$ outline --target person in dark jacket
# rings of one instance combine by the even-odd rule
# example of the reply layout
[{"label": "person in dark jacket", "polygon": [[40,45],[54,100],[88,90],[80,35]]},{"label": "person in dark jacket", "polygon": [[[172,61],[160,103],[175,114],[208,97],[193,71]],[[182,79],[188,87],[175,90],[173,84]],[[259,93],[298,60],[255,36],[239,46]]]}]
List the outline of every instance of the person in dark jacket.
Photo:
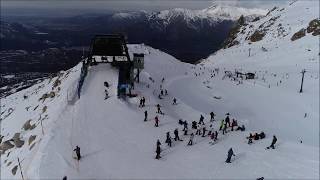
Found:
[{"label": "person in dark jacket", "polygon": [[228,152],[228,154],[227,158],[226,163],[231,163],[231,157],[234,156],[235,156],[233,151],[231,147]]},{"label": "person in dark jacket", "polygon": [[166,137],[166,141],[165,141],[168,145],[170,148],[172,146],[172,142],[170,134],[170,132],[167,132]]},{"label": "person in dark jacket", "polygon": [[175,98],[173,98],[173,105],[177,105],[177,99]]},{"label": "person in dark jacket", "polygon": [[265,137],[265,133],[262,131],[259,135],[260,139],[264,139]]},{"label": "person in dark jacket", "polygon": [[259,136],[258,133],[255,133],[254,138],[254,140],[259,140]]},{"label": "person in dark jacket", "polygon": [[174,136],[175,134],[174,140],[177,141],[177,140],[181,141],[179,137],[179,134],[178,129],[175,129],[174,132]]},{"label": "person in dark jacket", "polygon": [[158,127],[159,125],[159,120],[157,115],[155,118],[155,127]]},{"label": "person in dark jacket", "polygon": [[275,135],[273,135],[273,139],[271,144],[268,148],[267,146],[267,149],[271,148],[274,149],[276,148],[274,146],[277,141],[277,139]]},{"label": "person in dark jacket", "polygon": [[204,118],[201,114],[200,118],[199,123],[200,124],[204,125]]},{"label": "person in dark jacket", "polygon": [[248,143],[249,145],[253,143],[252,138],[249,138]]},{"label": "person in dark jacket", "polygon": [[214,116],[216,115],[212,112],[210,112],[210,120],[211,122],[214,121]]},{"label": "person in dark jacket", "polygon": [[145,115],[144,121],[147,121],[148,112],[146,111],[144,111],[144,117]]},{"label": "person in dark jacket", "polygon": [[79,146],[75,146],[77,147],[72,151],[75,151],[77,156],[77,160],[80,160],[81,158],[80,147]]},{"label": "person in dark jacket", "polygon": [[184,130],[184,135],[187,135],[188,133],[188,125],[187,121],[184,121],[184,125],[183,132]]},{"label": "person in dark jacket", "polygon": [[161,150],[160,144],[161,146],[161,144],[159,140],[157,140],[156,154],[156,159],[160,159],[162,157],[160,156]]},{"label": "person in dark jacket", "polygon": [[225,123],[227,126],[227,123],[229,128],[230,126],[230,119],[228,114],[227,117],[225,119]]},{"label": "person in dark jacket", "polygon": [[160,104],[158,104],[156,105],[157,109],[157,113],[163,114],[162,110],[161,112],[161,108]]}]

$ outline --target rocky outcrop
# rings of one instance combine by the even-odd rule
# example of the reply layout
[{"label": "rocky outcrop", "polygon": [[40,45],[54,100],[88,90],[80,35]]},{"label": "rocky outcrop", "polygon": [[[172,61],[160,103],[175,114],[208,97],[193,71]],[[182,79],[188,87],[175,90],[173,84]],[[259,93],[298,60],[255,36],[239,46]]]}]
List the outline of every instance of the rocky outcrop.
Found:
[{"label": "rocky outcrop", "polygon": [[262,40],[265,35],[265,32],[256,30],[250,37],[250,41],[252,42],[256,42]]},{"label": "rocky outcrop", "polygon": [[297,32],[291,37],[291,41],[294,41],[303,37],[306,35],[306,29],[303,28]]},{"label": "rocky outcrop", "polygon": [[312,35],[316,36],[320,34],[320,21],[319,19],[315,19],[309,22],[309,26],[307,28],[307,33],[312,33]]}]

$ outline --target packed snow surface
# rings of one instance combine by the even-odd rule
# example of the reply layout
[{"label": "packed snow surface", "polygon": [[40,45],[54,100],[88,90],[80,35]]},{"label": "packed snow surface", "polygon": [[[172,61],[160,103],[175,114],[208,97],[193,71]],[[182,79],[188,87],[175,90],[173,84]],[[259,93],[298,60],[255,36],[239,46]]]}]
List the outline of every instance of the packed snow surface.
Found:
[{"label": "packed snow surface", "polygon": [[[313,12],[318,8],[304,1],[294,3],[284,11],[282,22],[293,28],[286,37],[278,39],[268,35],[261,41],[249,44],[247,40],[241,41],[239,45],[219,51],[197,65],[186,64],[165,53],[143,45],[129,45],[129,53],[145,53],[145,69],[141,72],[140,83],[136,83],[133,92],[139,96],[125,100],[117,98],[117,88],[118,70],[108,64],[101,64],[90,67],[82,89],[80,99],[76,100],[76,89],[80,74],[81,64],[41,83],[1,99],[1,128],[2,142],[10,140],[16,133],[20,133],[20,139],[25,141],[24,146],[8,149],[1,157],[1,179],[21,179],[17,158],[21,161],[22,171],[25,179],[61,179],[66,176],[70,179],[182,179],[197,179],[201,178],[214,179],[254,179],[261,177],[268,179],[319,179],[319,54],[318,37],[309,34],[295,42],[289,39],[299,28],[304,27],[313,19],[319,16],[314,13],[307,13],[302,11]],[[239,125],[245,125],[246,131],[230,131],[224,135],[219,131],[218,142],[211,146],[209,137],[195,136],[195,145],[186,146],[190,136],[183,136],[182,126],[177,123],[179,119],[188,121],[190,131],[192,121],[198,121],[201,114],[205,117],[206,126],[213,124],[214,130],[219,130],[219,126],[226,113],[230,113],[231,119],[235,118]],[[170,131],[172,136],[177,127],[182,141],[174,141],[171,148],[165,144],[165,133]],[[266,132],[266,138],[248,145],[246,137],[252,132]],[[234,75],[235,70],[256,73],[256,79],[244,80]],[[162,142],[161,160],[155,160],[155,151],[157,138]],[[232,147],[235,154],[230,165],[225,163],[227,150]],[[75,160],[73,150],[76,145],[80,146],[83,158],[79,161]],[[304,81],[303,93],[299,93],[302,68],[307,70]],[[309,15],[299,20],[299,24],[290,22],[294,13],[298,16],[302,13]],[[275,149],[265,149],[271,144],[273,134],[278,138]],[[27,120],[36,126],[32,129],[22,129]],[[168,90],[168,94],[159,99],[160,87]],[[146,98],[146,107],[139,107],[139,100],[142,96]],[[159,103],[165,115],[157,114],[155,105]],[[209,122],[211,110],[217,115],[214,122]],[[160,119],[159,127],[154,127],[154,116]],[[148,110],[148,121],[144,122],[144,110]],[[177,98],[178,105],[172,105],[173,97]],[[104,86],[104,81],[110,82],[109,89]],[[105,88],[109,93],[109,98],[105,100]],[[29,144],[31,135],[36,135],[35,139]],[[261,23],[262,19],[253,23]],[[262,46],[268,50],[262,50]]]}]

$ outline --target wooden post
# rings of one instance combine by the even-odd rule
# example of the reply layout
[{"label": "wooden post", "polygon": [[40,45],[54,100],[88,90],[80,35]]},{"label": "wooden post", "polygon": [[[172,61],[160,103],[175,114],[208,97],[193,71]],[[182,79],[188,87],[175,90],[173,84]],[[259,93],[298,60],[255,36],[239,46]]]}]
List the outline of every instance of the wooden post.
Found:
[{"label": "wooden post", "polygon": [[137,75],[137,81],[139,84],[140,80],[140,76],[139,78],[140,74],[140,69],[138,67],[137,72],[138,70]]},{"label": "wooden post", "polygon": [[303,91],[303,85],[304,79],[304,75],[306,71],[304,68],[301,73],[302,73],[302,78],[300,90],[299,92],[302,93]]},{"label": "wooden post", "polygon": [[250,58],[250,54],[251,48],[249,48],[249,56]]},{"label": "wooden post", "polygon": [[18,164],[19,166],[22,179],[23,180],[24,180],[23,172],[22,171],[21,164],[19,158],[18,159]]}]

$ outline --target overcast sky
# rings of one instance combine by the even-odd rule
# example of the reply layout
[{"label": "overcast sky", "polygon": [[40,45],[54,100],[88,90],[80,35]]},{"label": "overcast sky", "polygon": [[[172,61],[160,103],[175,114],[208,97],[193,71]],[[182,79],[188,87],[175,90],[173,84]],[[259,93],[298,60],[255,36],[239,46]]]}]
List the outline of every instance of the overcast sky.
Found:
[{"label": "overcast sky", "polygon": [[139,10],[156,11],[175,8],[202,9],[208,7],[214,3],[223,4],[253,8],[261,8],[268,9],[279,5],[283,5],[287,3],[287,0],[234,0],[230,1],[200,0],[24,0],[20,1],[14,0],[1,0],[1,14],[5,16],[8,15],[15,15],[19,16],[28,15],[46,14],[57,15],[72,15],[84,13],[89,13],[96,12],[98,13],[110,11],[130,11]]}]

